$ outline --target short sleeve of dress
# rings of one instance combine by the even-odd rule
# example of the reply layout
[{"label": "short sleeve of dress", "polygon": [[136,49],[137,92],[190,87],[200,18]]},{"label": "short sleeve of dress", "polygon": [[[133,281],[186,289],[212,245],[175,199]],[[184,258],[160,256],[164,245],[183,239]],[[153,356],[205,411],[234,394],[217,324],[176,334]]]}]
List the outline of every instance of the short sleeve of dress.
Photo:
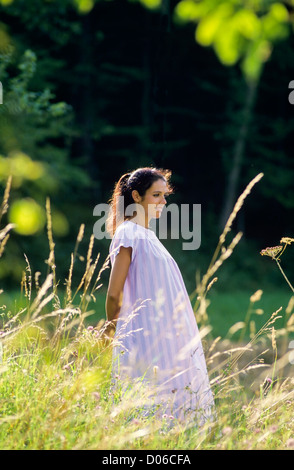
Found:
[{"label": "short sleeve of dress", "polygon": [[116,256],[119,252],[121,247],[132,247],[131,262],[135,258],[137,242],[136,235],[135,224],[131,223],[122,223],[117,229],[110,245],[109,252],[111,263],[113,266]]}]

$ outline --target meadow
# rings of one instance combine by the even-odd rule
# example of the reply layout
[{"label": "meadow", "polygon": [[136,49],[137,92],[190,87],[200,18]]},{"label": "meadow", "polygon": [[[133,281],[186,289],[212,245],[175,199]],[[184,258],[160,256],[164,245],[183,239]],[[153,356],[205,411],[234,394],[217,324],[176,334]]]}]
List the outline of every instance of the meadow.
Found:
[{"label": "meadow", "polygon": [[[108,260],[100,260],[99,255],[93,259],[93,236],[89,242],[84,274],[78,285],[73,285],[73,273],[78,246],[83,237],[83,227],[79,232],[73,249],[68,277],[61,284],[56,277],[56,271],[50,209],[50,201],[47,199],[47,227],[50,252],[47,262],[47,276],[41,284],[38,273],[33,273],[28,259],[20,290],[10,293],[1,292],[0,363],[0,449],[11,450],[90,450],[95,449],[130,450],[294,450],[294,381],[293,370],[294,356],[290,346],[294,327],[294,297],[289,284],[285,290],[265,293],[261,289],[254,292],[219,293],[217,289],[217,271],[233,252],[242,236],[239,232],[228,241],[233,221],[258,178],[254,178],[240,197],[225,228],[207,271],[201,280],[193,296],[193,302],[196,318],[201,331],[211,383],[215,398],[216,419],[202,428],[175,422],[173,416],[144,417],[141,412],[141,397],[135,387],[130,387],[128,400],[112,388],[111,375],[111,355],[114,340],[106,334],[107,326],[104,316],[105,288],[101,283],[101,276],[108,267]],[[4,251],[12,227],[6,226],[0,232],[0,254]],[[1,209],[1,219],[7,210],[10,186],[8,182]],[[274,261],[280,261],[276,253],[268,252]],[[286,249],[293,239],[288,239],[281,248]]]}]

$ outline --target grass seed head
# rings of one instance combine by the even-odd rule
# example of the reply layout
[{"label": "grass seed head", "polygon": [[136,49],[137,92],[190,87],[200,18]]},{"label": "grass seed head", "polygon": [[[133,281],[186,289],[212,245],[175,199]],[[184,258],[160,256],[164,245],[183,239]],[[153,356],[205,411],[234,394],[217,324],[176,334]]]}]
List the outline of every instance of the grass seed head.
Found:
[{"label": "grass seed head", "polygon": [[275,259],[280,252],[282,251],[283,247],[280,245],[272,247],[270,247],[264,248],[266,249],[261,250],[260,254],[263,256],[265,255],[270,257],[273,259]]}]

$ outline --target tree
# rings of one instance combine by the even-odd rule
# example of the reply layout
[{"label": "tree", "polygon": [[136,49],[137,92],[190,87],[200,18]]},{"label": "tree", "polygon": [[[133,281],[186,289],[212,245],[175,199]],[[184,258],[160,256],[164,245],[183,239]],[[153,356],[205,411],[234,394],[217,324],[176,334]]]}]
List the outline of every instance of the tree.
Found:
[{"label": "tree", "polygon": [[291,26],[291,18],[286,4],[291,8],[291,2],[279,2],[272,0],[265,2],[260,0],[247,2],[227,0],[181,0],[177,5],[175,11],[177,21],[183,22],[192,21],[197,23],[195,34],[196,41],[204,47],[212,47],[221,63],[227,66],[232,66],[239,63],[245,78],[245,88],[244,99],[239,111],[241,119],[239,119],[240,125],[235,135],[235,143],[231,156],[231,160],[223,206],[220,221],[221,228],[223,228],[232,210],[238,192],[241,170],[243,165],[246,143],[248,139],[250,122],[252,120],[258,86],[265,63],[269,60],[275,43],[284,40],[289,37]]}]

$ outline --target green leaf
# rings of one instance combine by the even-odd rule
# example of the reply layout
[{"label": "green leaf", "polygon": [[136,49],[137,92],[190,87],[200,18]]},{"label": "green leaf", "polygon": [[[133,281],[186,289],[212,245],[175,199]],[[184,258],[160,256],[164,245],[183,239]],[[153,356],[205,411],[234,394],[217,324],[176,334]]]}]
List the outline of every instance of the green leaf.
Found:
[{"label": "green leaf", "polygon": [[253,11],[244,9],[238,11],[234,16],[234,20],[235,26],[242,35],[246,38],[250,40],[254,40],[260,35],[261,31],[261,24],[260,20]]},{"label": "green leaf", "polygon": [[82,14],[86,14],[90,12],[93,8],[95,3],[94,0],[75,0],[75,3],[79,12]]},{"label": "green leaf", "polygon": [[274,3],[276,4],[271,5],[270,10],[270,14],[279,22],[287,22],[289,19],[289,14],[287,9],[283,4],[279,3]]},{"label": "green leaf", "polygon": [[213,46],[216,53],[219,59],[223,64],[228,66],[233,65],[239,60],[242,51],[241,46],[241,39],[240,35],[233,22],[233,21],[223,23],[221,28],[219,28],[218,32],[214,40]]},{"label": "green leaf", "polygon": [[140,3],[147,8],[152,9],[150,10],[156,9],[160,7],[162,2],[160,1],[162,0],[140,0]]},{"label": "green leaf", "polygon": [[207,9],[205,4],[203,2],[199,4],[200,3],[196,4],[193,0],[183,0],[176,5],[175,10],[175,16],[176,20],[183,22],[193,21],[201,19],[203,15],[207,13]]},{"label": "green leaf", "polygon": [[217,10],[210,14],[204,17],[200,22],[196,30],[196,39],[198,43],[204,46],[210,46],[214,41],[216,35],[221,26],[227,18],[231,17],[233,10],[232,6],[228,4],[225,4],[220,6]]}]

